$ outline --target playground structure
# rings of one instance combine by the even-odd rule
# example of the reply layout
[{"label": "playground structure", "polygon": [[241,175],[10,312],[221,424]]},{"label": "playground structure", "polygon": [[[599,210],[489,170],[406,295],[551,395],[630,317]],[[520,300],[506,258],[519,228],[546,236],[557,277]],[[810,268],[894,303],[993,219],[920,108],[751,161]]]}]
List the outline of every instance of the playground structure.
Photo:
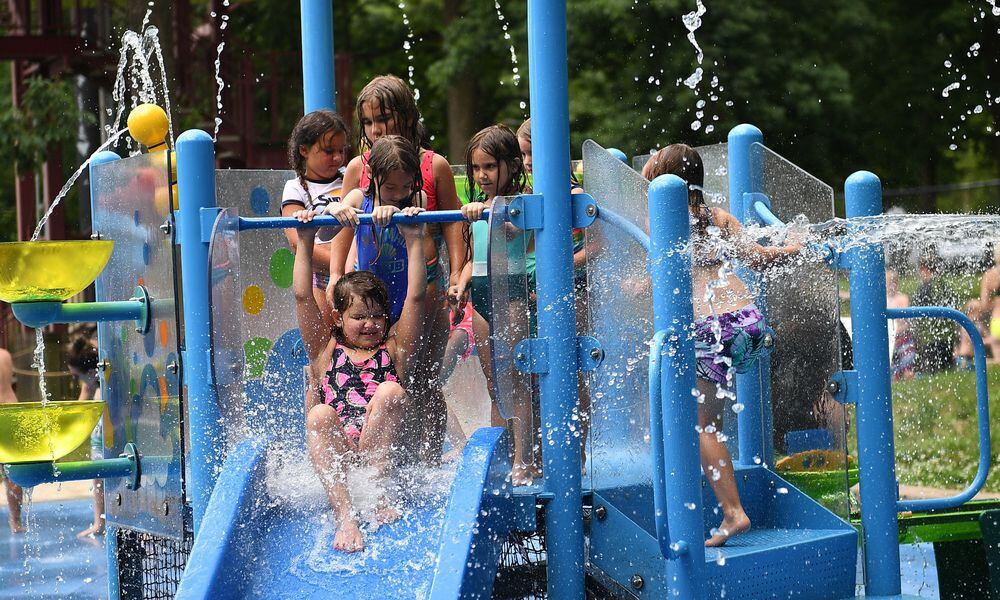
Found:
[{"label": "playground structure", "polygon": [[[508,434],[496,427],[473,433],[447,493],[418,495],[405,519],[370,536],[377,551],[349,561],[333,552],[321,508],[292,503],[271,481],[282,460],[304,461],[303,368],[307,363],[294,322],[290,252],[276,229],[301,225],[275,216],[287,171],[216,171],[212,137],[194,129],[179,136],[176,149],[125,158],[102,152],[90,162],[95,242],[114,240],[108,264],[96,279],[96,304],[62,304],[57,297],[14,303],[15,314],[27,325],[98,320],[106,416],[105,460],[76,463],[27,462],[8,466],[9,477],[22,484],[106,477],[111,597],[329,597],[331,592],[376,597],[486,597],[525,571],[543,577],[550,597],[582,598],[586,587],[625,597],[854,598],[858,535],[847,519],[848,464],[831,474],[840,493],[819,503],[775,471],[775,383],[795,376],[794,353],[817,352],[826,366],[811,379],[841,404],[855,404],[867,596],[899,595],[898,512],[960,506],[984,484],[990,457],[983,343],[975,329],[955,310],[927,307],[887,311],[882,250],[873,245],[798,266],[784,281],[760,282],[757,301],[774,329],[774,352],[737,380],[738,422],[726,428],[737,470],[737,483],[754,528],[721,549],[704,549],[705,534],[721,520],[699,466],[693,346],[685,328],[692,321],[690,265],[682,248],[689,238],[686,183],[671,175],[648,182],[615,155],[589,140],[582,149],[586,194],[570,198],[565,2],[530,1],[528,14],[535,194],[497,200],[489,215],[492,324],[497,404],[508,413],[513,377],[539,377],[544,484],[511,489]],[[886,318],[952,317],[967,327],[976,347],[981,453],[977,477],[965,492],[951,499],[899,502],[896,492]],[[764,146],[761,131],[742,124],[731,131],[727,143],[700,148],[712,201],[744,221],[781,227],[781,219],[804,214],[813,224],[833,217],[833,191]],[[334,105],[331,3],[302,0],[305,112]],[[570,228],[581,227],[603,249],[587,259],[590,330],[578,337],[574,313]],[[537,334],[531,338],[526,299],[510,281],[524,275],[523,255],[507,251],[507,225],[534,234],[537,254]],[[856,370],[844,371],[840,364],[836,267],[849,271]],[[879,179],[861,171],[844,184],[849,218],[881,213]],[[576,385],[579,370],[587,372],[592,411],[586,475],[581,478]],[[515,565],[500,558],[526,535],[541,535],[545,549]],[[153,115],[136,120],[138,142],[156,147],[166,134]],[[841,416],[821,445],[847,457],[845,423]],[[793,328],[807,326],[813,336],[810,349],[782,346]],[[623,298],[623,281],[652,277],[652,292]],[[462,219],[458,212],[441,211],[414,218],[426,222]]]}]

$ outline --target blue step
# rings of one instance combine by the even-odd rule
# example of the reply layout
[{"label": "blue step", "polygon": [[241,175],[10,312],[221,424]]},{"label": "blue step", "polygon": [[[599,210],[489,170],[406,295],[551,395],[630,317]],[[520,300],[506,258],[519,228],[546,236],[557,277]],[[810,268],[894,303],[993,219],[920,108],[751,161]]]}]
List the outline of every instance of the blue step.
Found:
[{"label": "blue step", "polygon": [[[837,600],[854,596],[857,554],[857,534],[853,527],[764,467],[756,466],[737,470],[737,486],[753,527],[748,532],[730,539],[724,547],[706,549],[706,598],[738,598],[747,600],[796,597],[814,600]],[[667,597],[666,566],[655,537],[650,486],[626,476],[627,486],[594,489],[594,507],[603,507],[602,516],[591,521],[591,567],[602,576],[608,577],[641,598]],[[703,495],[705,518],[704,539],[721,520],[710,487],[706,484]],[[638,591],[631,583],[637,576],[643,583]]]}]

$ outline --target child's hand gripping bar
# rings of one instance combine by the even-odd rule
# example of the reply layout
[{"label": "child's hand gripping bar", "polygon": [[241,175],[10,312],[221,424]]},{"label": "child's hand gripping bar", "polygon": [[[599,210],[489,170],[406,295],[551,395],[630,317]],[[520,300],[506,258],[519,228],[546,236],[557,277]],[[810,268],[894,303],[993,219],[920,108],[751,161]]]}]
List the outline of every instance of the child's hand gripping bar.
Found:
[{"label": "child's hand gripping bar", "polygon": [[[301,228],[334,227],[341,227],[340,223],[332,216],[325,215],[316,217],[308,222],[303,222],[291,217],[239,217],[239,230]],[[460,210],[449,210],[447,211],[425,211],[413,216],[407,216],[401,213],[394,214],[391,219],[391,224],[418,223],[442,223],[464,221],[464,217]],[[371,213],[358,215],[361,224],[372,225],[373,221]],[[482,216],[482,220],[488,220],[490,210],[485,210]]]}]

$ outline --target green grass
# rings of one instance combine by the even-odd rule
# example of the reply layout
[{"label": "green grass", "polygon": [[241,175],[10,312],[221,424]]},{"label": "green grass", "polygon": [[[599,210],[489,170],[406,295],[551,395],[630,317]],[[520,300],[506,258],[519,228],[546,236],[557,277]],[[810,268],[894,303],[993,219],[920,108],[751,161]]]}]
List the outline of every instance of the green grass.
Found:
[{"label": "green grass", "polygon": [[[975,381],[974,373],[965,371],[922,376],[914,380],[895,383],[893,387],[893,407],[898,480],[905,485],[919,485],[953,489],[965,488],[975,475],[979,455]],[[988,367],[988,385],[990,400],[992,467],[984,491],[1000,492],[1000,468],[997,464],[1000,451],[1000,364]]]}]

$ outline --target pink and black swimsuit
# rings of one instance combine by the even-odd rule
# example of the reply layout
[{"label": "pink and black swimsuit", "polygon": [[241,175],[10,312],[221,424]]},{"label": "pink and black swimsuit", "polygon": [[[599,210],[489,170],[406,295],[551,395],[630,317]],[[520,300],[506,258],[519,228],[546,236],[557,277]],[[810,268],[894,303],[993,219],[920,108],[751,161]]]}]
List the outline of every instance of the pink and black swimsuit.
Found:
[{"label": "pink and black swimsuit", "polygon": [[371,357],[360,363],[355,363],[347,354],[343,347],[338,344],[333,353],[330,366],[322,382],[322,398],[324,403],[331,406],[336,410],[347,436],[355,441],[359,440],[366,417],[366,410],[379,385],[384,382],[398,382],[393,360],[384,344]]}]

